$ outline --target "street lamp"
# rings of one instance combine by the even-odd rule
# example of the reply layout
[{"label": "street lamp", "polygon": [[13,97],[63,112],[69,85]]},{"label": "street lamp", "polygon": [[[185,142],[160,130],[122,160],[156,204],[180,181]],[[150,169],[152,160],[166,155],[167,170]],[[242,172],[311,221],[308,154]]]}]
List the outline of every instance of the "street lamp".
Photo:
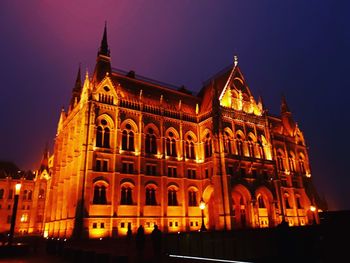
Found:
[{"label": "street lamp", "polygon": [[16,219],[17,210],[19,197],[21,186],[20,182],[15,185],[15,190],[14,203],[12,212],[11,223],[9,238],[8,246],[9,245],[11,245],[13,241],[14,231],[15,227]]},{"label": "street lamp", "polygon": [[205,228],[204,217],[204,210],[206,207],[206,205],[203,199],[202,197],[199,205],[200,210],[201,208],[201,215],[202,221],[200,230],[201,232],[206,231],[207,231],[206,226]]},{"label": "street lamp", "polygon": [[315,216],[316,207],[312,205],[311,207],[310,205],[310,211],[312,212],[313,220],[313,224],[316,224],[316,214]]}]

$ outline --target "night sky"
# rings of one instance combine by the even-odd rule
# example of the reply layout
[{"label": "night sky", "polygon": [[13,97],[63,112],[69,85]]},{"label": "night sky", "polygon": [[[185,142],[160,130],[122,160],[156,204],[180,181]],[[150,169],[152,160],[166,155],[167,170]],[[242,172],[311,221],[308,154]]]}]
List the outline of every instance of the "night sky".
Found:
[{"label": "night sky", "polygon": [[349,68],[350,54],[350,6],[349,1],[295,1],[238,1],[234,0],[228,1],[180,1],[140,1],[9,1],[1,0],[0,5],[0,83],[1,87],[0,106],[0,159],[14,161],[21,169],[37,169],[44,147],[48,141],[52,152],[60,109],[68,104],[80,62],[84,73],[88,69],[92,74],[105,20],[108,24],[108,37],[113,67],[134,71],[138,74],[176,85],[183,85],[196,92],[200,90],[203,81],[233,62],[233,55],[238,54],[239,65],[256,100],[261,94],[270,113],[279,114],[281,95],[284,94],[294,117],[304,134],[308,144],[313,178],[319,193],[325,196],[331,210],[350,209],[350,176],[348,169],[350,158],[350,122],[348,105],[350,85]]}]

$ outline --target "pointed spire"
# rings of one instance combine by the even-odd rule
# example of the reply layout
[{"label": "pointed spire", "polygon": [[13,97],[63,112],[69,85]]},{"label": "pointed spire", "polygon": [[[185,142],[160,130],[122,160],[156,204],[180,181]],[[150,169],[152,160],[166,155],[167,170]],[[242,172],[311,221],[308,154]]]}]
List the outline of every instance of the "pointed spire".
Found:
[{"label": "pointed spire", "polygon": [[98,54],[99,55],[110,56],[110,51],[108,47],[107,36],[107,22],[105,21],[104,31],[103,36],[100,47]]},{"label": "pointed spire", "polygon": [[78,86],[80,90],[82,86],[81,82],[82,84],[81,77],[81,65],[79,62],[79,67],[78,69],[77,76],[75,84],[75,88],[78,88]]},{"label": "pointed spire", "polygon": [[75,101],[77,101],[77,103],[80,99],[82,89],[81,72],[81,64],[79,64],[79,66],[75,83],[74,87],[72,91],[72,97],[70,102],[70,106],[74,107],[75,105]]},{"label": "pointed spire", "polygon": [[287,104],[286,99],[284,95],[282,95],[281,108],[281,113],[283,113],[290,112],[289,108]]},{"label": "pointed spire", "polygon": [[47,169],[48,172],[48,163],[49,155],[48,142],[47,142],[44,149],[42,159],[40,165],[39,172],[41,172],[45,169]]},{"label": "pointed spire", "polygon": [[236,67],[238,64],[238,56],[236,55],[234,55],[234,66]]}]

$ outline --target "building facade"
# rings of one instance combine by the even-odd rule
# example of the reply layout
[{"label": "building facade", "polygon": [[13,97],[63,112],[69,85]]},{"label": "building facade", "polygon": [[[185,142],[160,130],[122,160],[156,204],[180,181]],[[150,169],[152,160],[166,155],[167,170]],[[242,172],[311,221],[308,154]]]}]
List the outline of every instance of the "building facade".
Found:
[{"label": "building facade", "polygon": [[134,231],[142,224],[148,234],[156,223],[164,232],[197,231],[201,228],[201,212],[198,202],[205,201],[204,222],[208,230],[227,230],[246,227],[274,227],[284,219],[292,226],[306,225],[318,220],[317,211],[310,211],[310,207],[317,206],[312,185],[308,154],[303,134],[295,122],[283,97],[280,116],[269,115],[261,100],[256,101],[251,92],[235,59],[233,64],[210,79],[196,96],[183,87],[178,89],[137,75],[132,71],[128,72],[112,69],[105,28],[94,71],[91,77],[87,74],[82,82],[79,71],[68,110],[62,110],[55,140],[52,170],[45,213],[44,236],[69,237],[76,235],[93,238],[125,235],[129,225]]}]

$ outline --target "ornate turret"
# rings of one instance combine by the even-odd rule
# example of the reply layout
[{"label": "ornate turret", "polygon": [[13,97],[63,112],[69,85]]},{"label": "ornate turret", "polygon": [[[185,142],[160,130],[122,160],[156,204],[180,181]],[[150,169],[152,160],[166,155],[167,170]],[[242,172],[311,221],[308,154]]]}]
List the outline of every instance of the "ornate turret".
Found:
[{"label": "ornate turret", "polygon": [[94,83],[98,83],[105,77],[106,73],[111,73],[111,65],[110,61],[111,61],[110,55],[110,51],[108,47],[107,36],[107,26],[105,22],[105,24],[103,36],[100,47],[98,53],[97,59],[93,76],[93,81]]},{"label": "ornate turret", "polygon": [[296,126],[296,125],[292,117],[292,115],[287,104],[285,96],[283,94],[281,104],[281,117],[284,128],[288,135],[292,136],[294,133]]}]

